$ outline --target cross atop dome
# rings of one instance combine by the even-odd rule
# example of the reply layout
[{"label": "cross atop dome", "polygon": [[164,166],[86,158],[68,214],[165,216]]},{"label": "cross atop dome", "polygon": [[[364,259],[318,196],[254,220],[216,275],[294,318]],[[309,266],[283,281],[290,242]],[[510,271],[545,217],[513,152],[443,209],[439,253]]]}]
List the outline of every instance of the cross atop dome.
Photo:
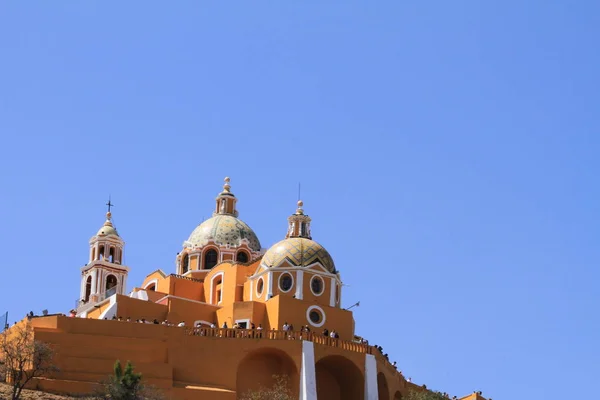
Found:
[{"label": "cross atop dome", "polygon": [[113,205],[115,204],[111,203],[111,197],[109,194],[109,199],[107,203],[106,204],[108,207],[108,213],[112,212],[111,211],[111,207],[115,206]]},{"label": "cross atop dome", "polygon": [[111,209],[114,205],[111,200],[109,195],[109,200],[106,204],[108,208],[106,215],[106,220],[103,225],[100,229],[97,234],[99,236],[105,236],[110,235],[119,236],[117,231],[112,222],[112,214]]}]

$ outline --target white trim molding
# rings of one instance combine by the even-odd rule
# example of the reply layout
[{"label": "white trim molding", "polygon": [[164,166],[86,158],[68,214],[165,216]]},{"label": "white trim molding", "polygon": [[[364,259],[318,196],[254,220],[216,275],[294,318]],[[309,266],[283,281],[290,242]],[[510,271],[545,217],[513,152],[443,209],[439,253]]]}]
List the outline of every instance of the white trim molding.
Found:
[{"label": "white trim molding", "polygon": [[273,275],[272,271],[269,271],[268,274],[268,280],[267,285],[268,283],[268,288],[266,298],[265,300],[269,300],[273,295]]},{"label": "white trim molding", "polygon": [[317,400],[316,372],[315,367],[314,347],[314,343],[309,341],[302,341],[302,361],[300,379],[300,400]]},{"label": "white trim molding", "polygon": [[157,290],[158,284],[158,279],[155,279],[150,281],[142,288],[146,290],[150,285],[154,284],[155,286],[155,291]]},{"label": "white trim molding", "polygon": [[297,281],[296,286],[296,294],[295,292],[296,299],[298,299],[302,300],[303,298],[303,285],[304,271],[300,270],[298,270],[296,274]]},{"label": "white trim molding", "polygon": [[335,278],[331,278],[330,295],[330,305],[331,307],[335,307],[336,303],[336,292],[338,289],[338,287]]},{"label": "white trim molding", "polygon": [[366,400],[378,400],[379,396],[378,392],[377,369],[377,362],[374,355],[370,354],[366,354],[365,361],[364,398]]}]

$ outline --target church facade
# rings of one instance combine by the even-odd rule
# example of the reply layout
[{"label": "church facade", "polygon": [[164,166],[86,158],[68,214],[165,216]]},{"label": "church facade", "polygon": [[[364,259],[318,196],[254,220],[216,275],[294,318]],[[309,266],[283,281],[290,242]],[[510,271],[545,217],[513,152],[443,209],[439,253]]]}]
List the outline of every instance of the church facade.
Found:
[{"label": "church facade", "polygon": [[[176,257],[174,274],[156,269],[132,290],[127,290],[128,267],[123,264],[124,242],[112,221],[110,206],[104,223],[90,241],[89,261],[81,270],[80,300],[70,316],[50,316],[30,319],[37,339],[57,345],[56,363],[61,370],[52,376],[38,379],[36,385],[45,390],[63,393],[89,393],[108,375],[115,360],[130,360],[149,383],[161,389],[169,399],[233,400],[252,390],[271,385],[276,374],[285,377],[291,390],[302,400],[396,400],[405,398],[410,390],[426,390],[406,380],[378,349],[355,335],[355,322],[351,311],[342,307],[342,285],[339,271],[327,250],[312,237],[311,219],[305,212],[301,200],[288,219],[288,230],[282,233],[282,240],[265,250],[253,230],[239,218],[236,196],[231,191],[230,181],[227,177],[222,190],[216,197],[213,215],[195,228]],[[482,400],[480,394],[475,393],[461,399]]]}]

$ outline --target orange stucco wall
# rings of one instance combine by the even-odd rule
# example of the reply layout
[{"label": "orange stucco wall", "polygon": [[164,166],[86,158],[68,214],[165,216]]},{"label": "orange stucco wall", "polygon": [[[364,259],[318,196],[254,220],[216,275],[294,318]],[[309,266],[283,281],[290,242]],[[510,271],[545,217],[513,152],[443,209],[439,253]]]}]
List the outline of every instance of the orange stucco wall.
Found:
[{"label": "orange stucco wall", "polygon": [[[111,371],[115,360],[131,360],[138,371],[142,372],[147,382],[163,390],[169,399],[232,400],[247,390],[261,384],[268,385],[274,373],[284,373],[289,377],[292,389],[297,393],[302,365],[302,340],[275,340],[255,337],[236,338],[189,336],[184,328],[170,327],[159,325],[61,317],[33,318],[31,322],[35,329],[35,338],[54,345],[57,350],[56,363],[60,369],[50,380],[41,379],[36,382],[41,387],[64,393],[82,393],[93,390],[95,383],[104,380]],[[364,352],[349,350],[345,347],[334,343],[322,344],[314,342],[315,369],[319,398],[330,400],[364,400],[365,358]],[[376,355],[379,387],[385,387],[385,393],[380,393],[380,399],[395,399],[399,395],[406,396],[408,388],[423,389],[406,381],[382,356]],[[482,396],[470,395],[463,400],[483,400]],[[264,307],[256,302],[253,307]]]},{"label": "orange stucco wall", "polygon": [[168,298],[168,313],[167,320],[178,323],[179,322],[184,321],[187,326],[193,326],[194,322],[200,320],[211,322],[216,321],[216,312],[219,307],[208,305],[203,303],[191,302],[177,298]]},{"label": "orange stucco wall", "polygon": [[198,301],[204,301],[204,288],[202,283],[183,278],[179,278],[172,276],[167,278],[170,282],[170,287],[169,294],[176,296]]},{"label": "orange stucco wall", "polygon": [[117,295],[117,315],[125,319],[129,317],[133,320],[141,319],[143,318],[151,321],[155,319],[162,321],[166,319],[168,311],[167,305],[157,304],[149,301],[145,301],[128,297],[127,296]]}]

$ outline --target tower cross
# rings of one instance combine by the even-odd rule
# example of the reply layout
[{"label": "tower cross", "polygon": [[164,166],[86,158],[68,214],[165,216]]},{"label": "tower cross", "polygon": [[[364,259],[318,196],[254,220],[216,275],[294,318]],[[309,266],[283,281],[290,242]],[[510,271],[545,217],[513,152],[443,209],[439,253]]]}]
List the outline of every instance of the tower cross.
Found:
[{"label": "tower cross", "polygon": [[111,199],[109,195],[109,199],[108,203],[105,204],[108,206],[108,212],[111,212],[111,207],[114,207],[114,204],[111,203]]}]

